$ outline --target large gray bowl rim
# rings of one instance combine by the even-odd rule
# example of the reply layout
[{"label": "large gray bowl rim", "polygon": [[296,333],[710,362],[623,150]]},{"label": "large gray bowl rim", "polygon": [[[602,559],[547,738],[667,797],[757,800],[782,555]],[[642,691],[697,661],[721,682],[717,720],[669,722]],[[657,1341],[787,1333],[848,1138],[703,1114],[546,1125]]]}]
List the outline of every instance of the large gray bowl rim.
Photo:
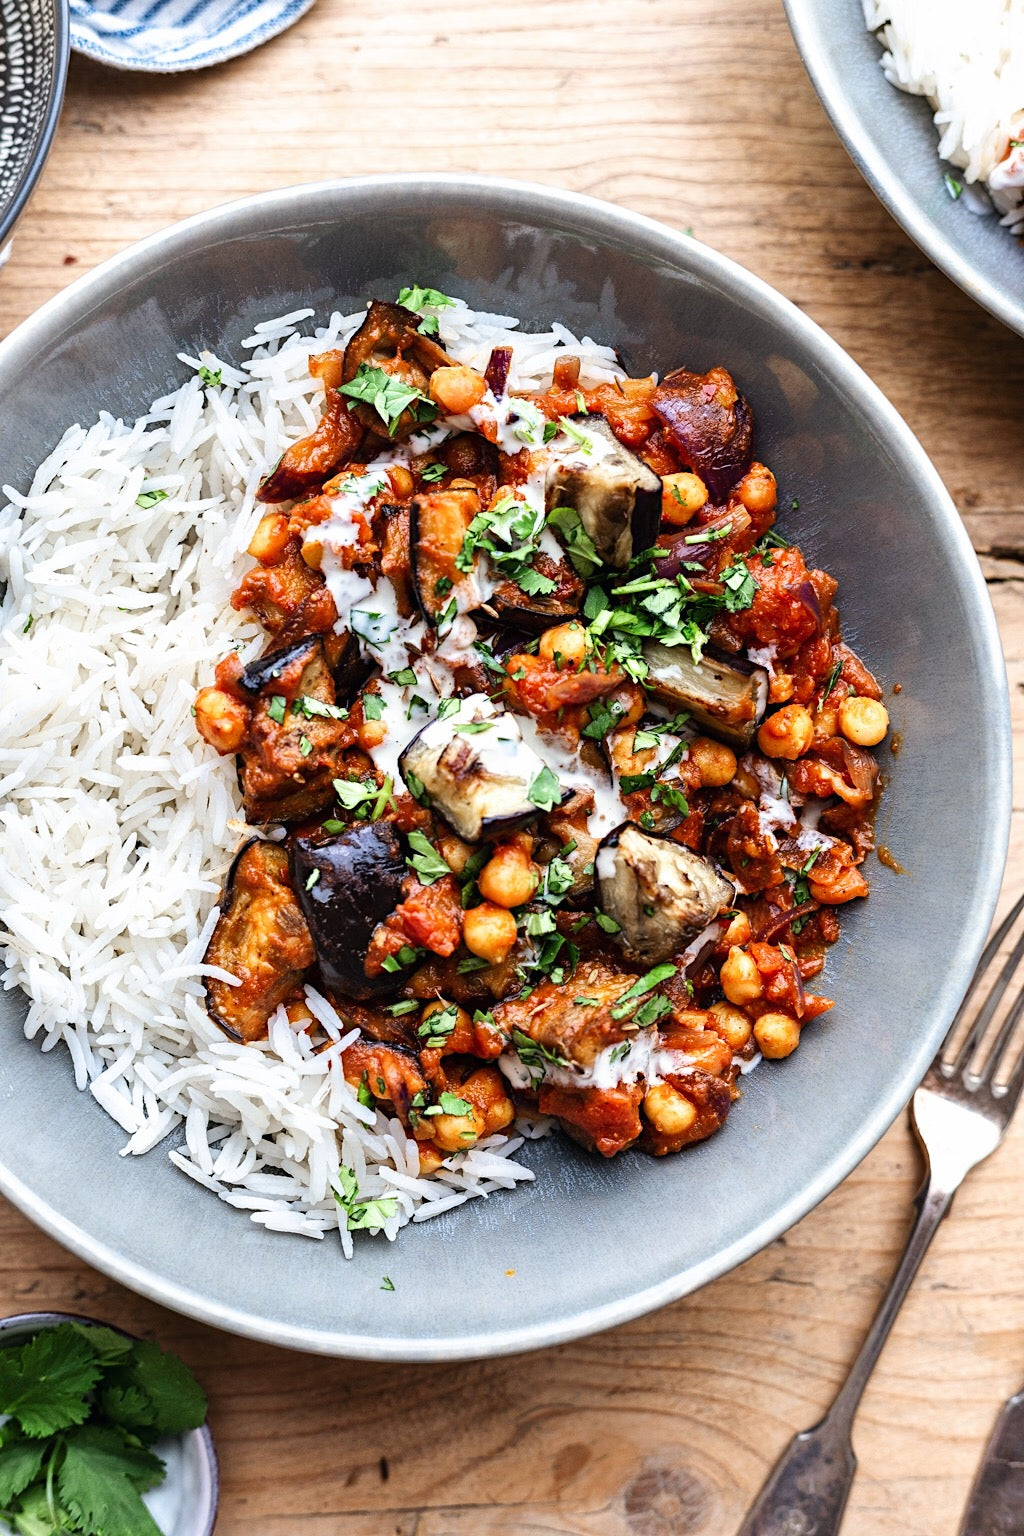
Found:
[{"label": "large gray bowl rim", "polygon": [[[957,595],[969,617],[974,663],[971,677],[988,729],[972,758],[988,814],[971,832],[981,856],[963,873],[966,898],[948,940],[948,965],[929,981],[936,1003],[929,1017],[917,1019],[898,1067],[839,1148],[810,1168],[787,1198],[766,1199],[764,1217],[706,1257],[652,1283],[631,1283],[629,1265],[642,1269],[657,1234],[629,1244],[615,1294],[600,1304],[582,1308],[560,1293],[555,1315],[540,1320],[521,1314],[502,1326],[439,1332],[425,1303],[420,1328],[397,1335],[386,1328],[315,1327],[280,1316],[280,1308],[211,1295],[202,1287],[203,1253],[188,1283],[169,1278],[115,1242],[104,1241],[35,1190],[30,1169],[0,1162],[0,1192],[71,1251],[145,1296],[218,1327],[287,1347],[354,1358],[411,1362],[485,1357],[559,1343],[628,1321],[695,1290],[756,1253],[812,1209],[861,1161],[897,1116],[925,1071],[959,1004],[985,939],[1000,887],[1010,815],[1010,727],[1006,673],[995,619],[976,557],[952,501],[921,446],[880,390],[823,330],[768,285],[718,253],[646,217],[581,195],[507,179],[434,174],[353,178],[268,192],[208,211],[151,236],[79,279],[0,343],[0,392],[48,348],[109,305],[121,289],[208,242],[306,228],[315,214],[317,225],[343,217],[346,208],[413,208],[418,216],[466,213],[513,220],[518,229],[572,231],[573,238],[629,252],[722,295],[806,352],[809,367],[852,402],[858,421],[927,500],[930,520],[926,533],[943,565],[956,573]],[[413,1229],[379,1256],[375,1275],[401,1261],[418,1234]],[[240,1214],[233,1213],[240,1239],[253,1230]],[[720,356],[728,363],[729,337],[722,336]],[[308,1240],[273,1237],[268,1240],[305,1245]],[[585,1243],[587,1214],[579,1213]]]},{"label": "large gray bowl rim", "polygon": [[5,244],[32,194],[48,157],[59,121],[63,101],[70,55],[70,21],[68,0],[52,0],[54,35],[54,62],[46,104],[37,131],[35,146],[14,195],[0,213],[0,249]]},{"label": "large gray bowl rim", "polygon": [[887,210],[937,267],[975,301],[1011,329],[1024,336],[1024,249],[993,216],[974,216],[963,202],[952,199],[943,185],[944,164],[938,157],[938,139],[928,101],[901,91],[886,81],[880,63],[882,48],[865,26],[861,0],[783,0],[789,23],[809,77],[835,129],[854,162]]}]

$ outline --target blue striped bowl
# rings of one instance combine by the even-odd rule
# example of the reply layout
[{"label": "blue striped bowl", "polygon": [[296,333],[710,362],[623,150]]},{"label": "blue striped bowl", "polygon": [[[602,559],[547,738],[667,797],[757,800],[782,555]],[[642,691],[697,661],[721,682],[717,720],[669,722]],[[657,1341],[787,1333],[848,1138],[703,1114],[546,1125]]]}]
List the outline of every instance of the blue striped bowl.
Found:
[{"label": "blue striped bowl", "polygon": [[110,66],[137,71],[170,72],[198,69],[219,63],[251,50],[286,29],[311,7],[315,0],[70,0],[72,47]]},{"label": "blue striped bowl", "polygon": [[48,153],[60,113],[68,59],[68,21],[66,0],[0,0],[0,252],[31,194]]}]

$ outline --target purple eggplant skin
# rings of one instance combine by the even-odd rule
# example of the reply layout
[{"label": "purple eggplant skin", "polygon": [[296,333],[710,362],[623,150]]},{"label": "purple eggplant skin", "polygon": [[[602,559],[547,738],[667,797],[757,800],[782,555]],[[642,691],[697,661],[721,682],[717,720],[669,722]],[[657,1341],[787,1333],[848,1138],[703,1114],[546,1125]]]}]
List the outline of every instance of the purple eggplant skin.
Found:
[{"label": "purple eggplant skin", "polygon": [[736,388],[731,376],[724,368],[714,368],[702,376],[683,369],[668,374],[655,391],[651,403],[663,426],[666,438],[682,457],[685,463],[703,479],[714,503],[724,503],[729,493],[750,467],[753,457],[753,415],[747,400]]},{"label": "purple eggplant skin", "polygon": [[497,347],[492,350],[485,374],[485,379],[496,400],[502,399],[506,392],[508,375],[513,355],[512,349],[507,347]]},{"label": "purple eggplant skin", "polygon": [[314,650],[320,646],[320,637],[309,636],[293,644],[270,652],[248,663],[238,679],[240,686],[253,697],[257,697],[277,682],[285,669],[301,659],[306,666],[312,658]]},{"label": "purple eggplant skin", "polygon": [[668,836],[642,830],[635,822],[625,822],[606,836],[599,845],[595,861],[598,903],[602,911],[619,925],[618,939],[633,959],[650,966],[670,960],[732,904],[734,888],[711,863]]},{"label": "purple eggplant skin", "polygon": [[336,702],[341,706],[350,707],[366,685],[380,670],[378,663],[364,653],[356,636],[350,630],[331,638],[328,649],[332,656],[333,664],[331,669],[336,693]]},{"label": "purple eggplant skin", "polygon": [[514,581],[505,578],[496,585],[487,601],[487,606],[493,609],[502,624],[517,627],[534,637],[553,625],[566,622],[579,616],[585,591],[584,585],[566,562],[555,562],[542,555],[535,563],[559,583],[554,592],[543,595],[525,594]]},{"label": "purple eggplant skin", "polygon": [[362,1002],[395,989],[397,976],[385,970],[373,978],[365,973],[365,958],[374,930],[402,901],[404,881],[410,876],[400,839],[392,823],[358,823],[334,837],[301,836],[291,844],[291,865],[294,887],[315,946],[321,975],[326,986],[343,997]]}]

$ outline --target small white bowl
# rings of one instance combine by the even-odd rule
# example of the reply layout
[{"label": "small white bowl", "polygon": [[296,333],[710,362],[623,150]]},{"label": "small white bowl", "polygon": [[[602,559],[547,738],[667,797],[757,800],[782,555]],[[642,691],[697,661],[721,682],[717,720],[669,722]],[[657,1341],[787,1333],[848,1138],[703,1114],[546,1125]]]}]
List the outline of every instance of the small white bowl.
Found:
[{"label": "small white bowl", "polygon": [[[218,1464],[211,1432],[206,1424],[198,1429],[158,1441],[152,1449],[166,1465],[166,1478],[160,1486],[143,1495],[144,1502],[165,1536],[212,1536],[218,1512],[219,1492]],[[88,1326],[104,1326],[133,1339],[137,1337],[113,1324],[75,1314],[41,1312],[16,1315],[0,1320],[0,1348],[11,1347],[48,1327],[67,1322],[75,1322]],[[0,1523],[0,1536],[7,1536],[9,1528]]]}]

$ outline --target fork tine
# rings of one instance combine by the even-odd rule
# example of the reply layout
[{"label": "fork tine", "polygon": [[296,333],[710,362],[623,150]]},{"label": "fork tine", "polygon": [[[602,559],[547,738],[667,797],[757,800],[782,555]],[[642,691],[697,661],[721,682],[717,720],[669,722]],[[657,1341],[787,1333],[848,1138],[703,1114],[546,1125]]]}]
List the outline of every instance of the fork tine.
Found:
[{"label": "fork tine", "polygon": [[[1024,933],[1000,972],[953,1062],[942,1067],[949,1075],[964,1071],[990,1022],[1010,980],[1024,957]],[[946,1037],[948,1041],[954,1037],[993,958],[1010,933],[1024,909],[1024,896],[1022,896],[990,939],[984,950],[960,1008]]]},{"label": "fork tine", "polygon": [[[1024,1087],[1024,1051],[1022,1051],[1009,1078],[1004,1090],[991,1090],[994,1098],[999,1105],[1001,1113],[1008,1119],[1014,1109]],[[1024,993],[1015,1005],[1018,1015],[1024,1007]]]},{"label": "fork tine", "polygon": [[1024,1010],[1024,988],[1022,988],[1013,1001],[993,1043],[980,1074],[964,1074],[976,1082],[978,1086],[991,1083],[997,1074],[1006,1051],[1015,1034],[1018,1023]]}]

